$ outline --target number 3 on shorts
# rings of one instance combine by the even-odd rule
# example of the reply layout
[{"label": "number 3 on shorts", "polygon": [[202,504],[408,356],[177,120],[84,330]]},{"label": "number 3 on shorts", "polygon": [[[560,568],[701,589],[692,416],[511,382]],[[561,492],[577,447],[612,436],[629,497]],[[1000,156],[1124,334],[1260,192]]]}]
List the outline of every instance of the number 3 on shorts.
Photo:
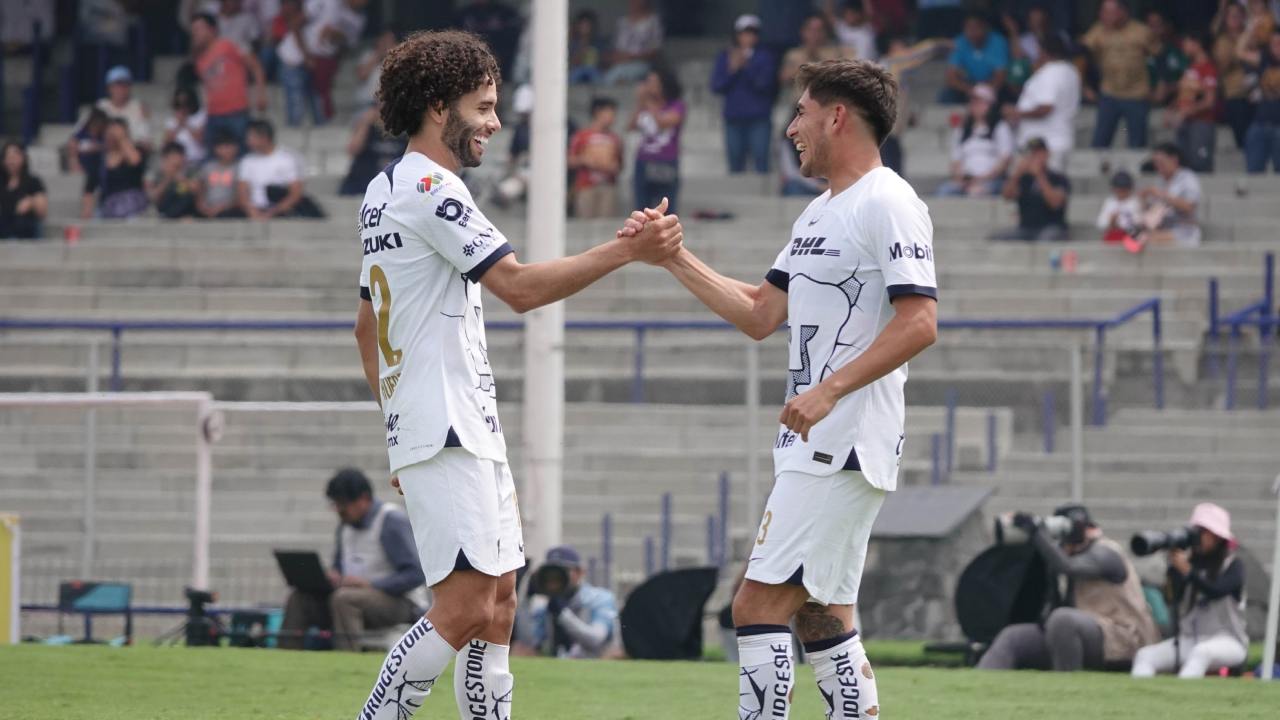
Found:
[{"label": "number 3 on shorts", "polygon": [[773,516],[772,511],[766,511],[762,521],[759,535],[756,541],[756,545],[763,545],[766,541],[769,529]]}]

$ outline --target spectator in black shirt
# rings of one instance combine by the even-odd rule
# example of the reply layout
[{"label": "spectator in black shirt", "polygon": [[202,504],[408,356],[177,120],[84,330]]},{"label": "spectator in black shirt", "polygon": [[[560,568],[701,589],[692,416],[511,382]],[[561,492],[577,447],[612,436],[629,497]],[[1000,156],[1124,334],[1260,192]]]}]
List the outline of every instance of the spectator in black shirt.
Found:
[{"label": "spectator in black shirt", "polygon": [[31,174],[27,153],[19,143],[11,141],[4,144],[0,166],[0,239],[38,239],[41,234],[41,224],[47,213],[47,196],[44,184],[41,179]]},{"label": "spectator in black shirt", "polygon": [[161,153],[159,166],[146,186],[147,195],[161,218],[174,219],[194,216],[196,212],[196,185],[186,168],[186,155],[183,145],[175,141],[171,141],[164,146]]},{"label": "spectator in black shirt", "polygon": [[148,206],[148,199],[144,189],[145,154],[131,140],[126,121],[119,119],[110,119],[107,125],[104,141],[104,149],[99,187],[99,217],[110,219],[127,219],[141,214]]},{"label": "spectator in black shirt", "polygon": [[1049,150],[1041,137],[1028,140],[1024,154],[1005,183],[1002,194],[1005,199],[1018,201],[1019,227],[995,232],[989,238],[996,240],[1056,241],[1067,239],[1066,211],[1070,190],[1070,183],[1066,176],[1049,168]]},{"label": "spectator in black shirt", "polygon": [[363,195],[370,181],[390,163],[404,154],[406,143],[404,139],[390,136],[384,131],[379,114],[379,107],[375,106],[363,112],[356,121],[347,149],[351,162],[348,172],[339,185],[339,194],[344,196]]},{"label": "spectator in black shirt", "polygon": [[82,193],[81,210],[81,217],[86,220],[92,216],[101,175],[101,165],[108,117],[102,109],[95,107],[90,110],[85,121],[69,140],[66,152],[71,173],[84,173],[85,180]]}]

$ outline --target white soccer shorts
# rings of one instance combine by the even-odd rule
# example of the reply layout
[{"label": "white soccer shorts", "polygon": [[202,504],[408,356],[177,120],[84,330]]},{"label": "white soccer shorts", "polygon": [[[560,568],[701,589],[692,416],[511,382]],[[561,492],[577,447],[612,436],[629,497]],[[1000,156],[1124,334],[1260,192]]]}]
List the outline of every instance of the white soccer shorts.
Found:
[{"label": "white soccer shorts", "polygon": [[747,568],[746,578],[763,584],[778,585],[799,580],[815,601],[825,605],[846,605],[856,603],[872,527],[887,493],[874,487],[858,471],[842,471],[826,476],[816,476],[801,472],[785,471],[777,476],[757,533]]},{"label": "white soccer shorts", "polygon": [[461,448],[445,448],[428,460],[401,469],[398,474],[427,586],[434,586],[456,569],[473,569],[490,576],[497,577],[525,566],[524,543],[514,482],[507,463],[482,459]]}]

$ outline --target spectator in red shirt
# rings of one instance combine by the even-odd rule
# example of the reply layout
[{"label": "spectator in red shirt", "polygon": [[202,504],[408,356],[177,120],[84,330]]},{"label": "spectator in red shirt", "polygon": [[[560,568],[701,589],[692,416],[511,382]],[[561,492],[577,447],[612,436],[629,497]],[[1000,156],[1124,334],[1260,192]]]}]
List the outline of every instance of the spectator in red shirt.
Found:
[{"label": "spectator in red shirt", "polygon": [[590,124],[572,136],[569,149],[568,166],[574,171],[573,194],[575,216],[582,219],[615,217],[617,208],[617,177],[621,169],[623,148],[622,140],[612,129],[617,113],[617,102],[609,98],[597,98],[592,101]]},{"label": "spectator in red shirt", "polygon": [[1182,39],[1182,48],[1190,63],[1178,82],[1176,99],[1166,124],[1177,128],[1177,142],[1187,167],[1198,173],[1212,172],[1216,142],[1216,108],[1218,93],[1218,72],[1209,54],[1212,45],[1208,36],[1189,34]]},{"label": "spectator in red shirt", "polygon": [[255,106],[259,111],[266,110],[267,102],[264,73],[258,60],[230,40],[219,36],[216,16],[201,12],[192,19],[191,38],[195,65],[205,96],[207,116],[205,134],[208,151],[212,153],[212,138],[224,130],[236,136],[243,152],[245,134],[249,120],[249,77],[253,78]]}]

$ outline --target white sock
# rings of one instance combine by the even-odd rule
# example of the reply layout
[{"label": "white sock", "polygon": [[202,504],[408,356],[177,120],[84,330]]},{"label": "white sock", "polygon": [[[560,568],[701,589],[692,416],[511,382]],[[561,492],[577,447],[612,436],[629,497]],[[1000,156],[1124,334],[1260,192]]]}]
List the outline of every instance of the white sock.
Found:
[{"label": "white sock", "polygon": [[418,709],[436,681],[457,653],[424,616],[393,646],[382,666],[372,691],[357,720],[406,720]]},{"label": "white sock", "polygon": [[814,669],[819,691],[828,707],[827,720],[849,720],[878,717],[879,713],[878,697],[874,675],[859,636],[856,630],[829,640],[805,643],[805,650]]},{"label": "white sock", "polygon": [[479,640],[473,640],[458,653],[454,671],[454,686],[457,705],[461,720],[510,720],[511,708],[514,681],[509,669],[509,646]]},{"label": "white sock", "polygon": [[739,720],[786,720],[789,713],[794,674],[790,628],[784,625],[752,625],[737,628],[740,667],[739,686]]}]

